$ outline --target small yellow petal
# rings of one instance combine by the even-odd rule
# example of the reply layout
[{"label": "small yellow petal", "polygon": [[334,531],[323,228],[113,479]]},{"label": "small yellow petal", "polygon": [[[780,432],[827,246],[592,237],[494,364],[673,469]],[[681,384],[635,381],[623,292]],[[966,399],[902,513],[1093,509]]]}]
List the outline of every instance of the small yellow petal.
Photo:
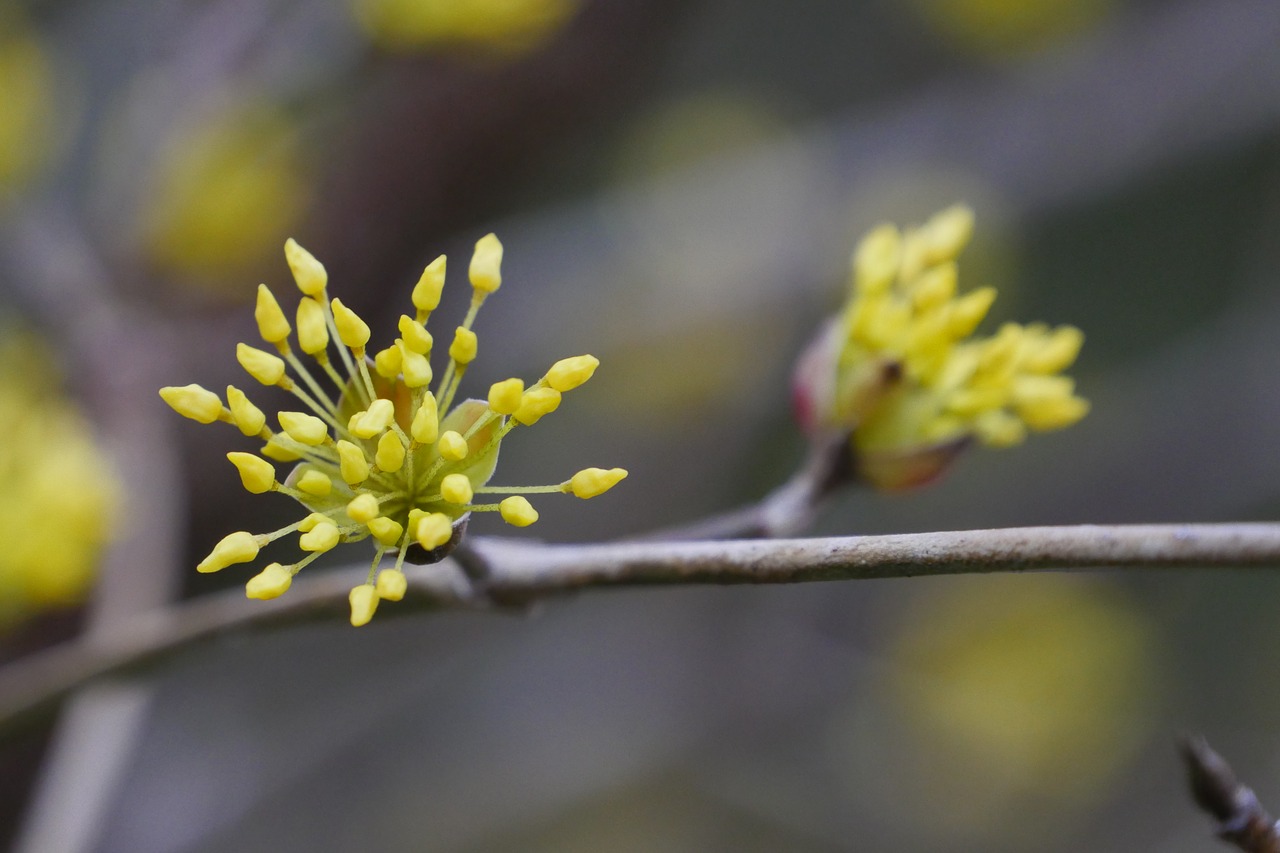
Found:
[{"label": "small yellow petal", "polygon": [[557,362],[551,367],[546,376],[546,381],[549,386],[559,392],[567,392],[580,386],[590,379],[599,365],[599,360],[590,354],[563,359]]},{"label": "small yellow petal", "polygon": [[244,488],[252,494],[261,494],[271,491],[275,484],[275,469],[271,464],[262,458],[249,453],[239,452],[229,452],[227,457],[237,469],[240,475]]},{"label": "small yellow petal", "polygon": [[371,332],[368,326],[355,312],[348,308],[337,298],[333,298],[330,303],[339,336],[343,344],[351,349],[358,349],[363,348],[371,336]]},{"label": "small yellow petal", "polygon": [[418,543],[429,552],[446,544],[452,539],[453,533],[452,520],[446,515],[442,513],[430,513],[422,516],[416,526],[415,537]]},{"label": "small yellow petal", "polygon": [[391,473],[399,470],[403,464],[406,454],[405,448],[398,434],[393,431],[388,431],[383,434],[378,443],[375,458],[375,462],[381,471]]},{"label": "small yellow petal", "polygon": [[376,584],[376,590],[379,598],[391,601],[398,601],[402,600],[407,589],[407,579],[403,572],[395,569],[387,569],[378,573]]},{"label": "small yellow petal", "polygon": [[370,584],[365,584],[354,587],[350,592],[349,599],[351,611],[350,621],[353,627],[360,627],[369,623],[373,617],[380,599],[374,586]]},{"label": "small yellow petal", "polygon": [[496,291],[501,286],[501,265],[503,257],[503,246],[495,234],[489,233],[477,241],[469,269],[469,278],[472,285],[476,290],[488,293]]},{"label": "small yellow petal", "polygon": [[297,461],[302,458],[301,454],[290,448],[285,446],[280,440],[280,436],[274,434],[264,445],[260,452],[265,456],[278,462],[290,462]]},{"label": "small yellow petal", "polygon": [[307,413],[283,411],[278,413],[277,418],[282,428],[289,437],[301,444],[312,446],[318,446],[324,443],[329,437],[328,428],[324,421]]},{"label": "small yellow petal", "polygon": [[280,596],[290,588],[293,576],[289,569],[278,563],[271,563],[258,574],[249,580],[246,584],[246,596],[251,599],[264,600],[273,599]]},{"label": "small yellow petal", "polygon": [[358,437],[364,439],[371,439],[388,428],[394,419],[394,405],[391,400],[380,398],[371,402],[368,409],[352,416],[348,425],[349,430]]},{"label": "small yellow petal", "polygon": [[986,316],[997,294],[995,288],[989,286],[976,289],[957,299],[951,306],[948,328],[950,334],[957,339],[970,335]]},{"label": "small yellow petal", "polygon": [[576,473],[567,484],[566,490],[578,497],[585,499],[595,497],[607,491],[627,476],[628,472],[621,468],[604,469],[596,468],[588,468]]},{"label": "small yellow petal", "polygon": [[411,350],[421,355],[429,355],[433,345],[433,338],[422,323],[406,315],[402,315],[398,322],[398,328],[405,346]]},{"label": "small yellow petal", "polygon": [[379,504],[377,499],[374,495],[366,493],[353,498],[347,505],[346,513],[353,521],[366,524],[378,517]]},{"label": "small yellow petal", "polygon": [[532,425],[545,415],[555,411],[561,401],[561,394],[553,388],[545,387],[536,387],[525,392],[520,405],[513,414],[514,419],[518,422],[525,425]]},{"label": "small yellow petal", "polygon": [[336,444],[336,450],[339,456],[340,474],[344,481],[349,485],[356,485],[366,480],[370,473],[370,467],[362,449],[354,443],[344,440],[339,440]]},{"label": "small yellow petal", "polygon": [[467,365],[475,359],[478,349],[478,339],[475,333],[469,329],[459,326],[456,330],[454,339],[449,350],[450,357],[460,365]]},{"label": "small yellow petal", "polygon": [[307,533],[314,529],[317,524],[326,523],[330,523],[331,519],[325,514],[318,512],[312,512],[298,523],[298,530],[303,533]]},{"label": "small yellow petal", "polygon": [[322,302],[310,297],[303,297],[299,303],[297,311],[297,320],[299,345],[303,352],[313,356],[327,349],[329,339],[328,329]]},{"label": "small yellow petal", "polygon": [[379,543],[387,547],[394,547],[399,543],[404,531],[403,526],[390,518],[378,517],[367,522],[367,526],[370,532]]},{"label": "small yellow petal", "polygon": [[424,395],[422,402],[415,415],[411,424],[411,434],[413,439],[420,444],[432,444],[436,442],[438,437],[438,409],[434,396],[428,393]]},{"label": "small yellow petal", "polygon": [[307,296],[318,296],[322,294],[327,284],[327,272],[320,262],[290,237],[285,243],[285,255],[298,288]]},{"label": "small yellow petal", "polygon": [[522,380],[518,378],[510,378],[491,385],[488,396],[489,407],[496,413],[503,415],[510,415],[514,413],[521,403],[524,390],[524,385]]},{"label": "small yellow petal", "polygon": [[1021,364],[1022,369],[1036,373],[1056,373],[1069,367],[1076,360],[1084,340],[1084,333],[1074,326],[1061,326],[1046,335],[1024,358]]},{"label": "small yellow petal", "polygon": [[301,535],[299,539],[299,545],[302,550],[310,552],[326,552],[336,546],[340,540],[340,533],[336,525],[328,521],[317,524],[308,532]]},{"label": "small yellow petal", "polygon": [[448,430],[440,436],[437,443],[437,449],[441,457],[450,462],[460,461],[466,457],[469,449],[467,442],[459,432]]},{"label": "small yellow petal", "polygon": [[279,343],[287,339],[291,331],[288,321],[274,296],[265,284],[259,284],[255,309],[255,319],[258,325],[261,337],[266,341],[272,343]]},{"label": "small yellow petal", "polygon": [[207,424],[218,420],[223,410],[222,403],[216,394],[197,384],[191,384],[184,386],[168,386],[160,389],[159,393],[163,400],[182,416]]},{"label": "small yellow petal", "polygon": [[226,536],[216,545],[211,553],[197,565],[197,572],[210,573],[218,571],[232,564],[247,562],[256,558],[260,547],[257,537],[245,531],[237,531]]},{"label": "small yellow petal", "polygon": [[441,481],[441,495],[444,500],[456,504],[466,504],[470,502],[473,496],[473,489],[470,481],[464,474],[454,473],[445,476]]},{"label": "small yellow petal", "polygon": [[536,522],[539,516],[537,512],[526,498],[518,494],[507,498],[500,502],[499,508],[502,518],[508,523],[517,527],[526,527]]},{"label": "small yellow petal", "polygon": [[896,276],[899,267],[901,248],[901,236],[899,230],[891,224],[885,223],[876,227],[860,240],[853,254],[852,263],[854,282],[857,292],[864,295],[873,295],[887,291]]},{"label": "small yellow petal", "polygon": [[265,413],[253,404],[242,391],[234,386],[227,385],[227,398],[233,421],[245,436],[257,435],[261,433],[266,421]]},{"label": "small yellow petal", "polygon": [[412,301],[416,309],[421,312],[429,312],[438,307],[445,279],[446,267],[446,256],[441,255],[426,267],[419,280],[412,292]]},{"label": "small yellow petal", "polygon": [[297,489],[305,493],[318,497],[325,497],[332,491],[332,482],[328,476],[319,471],[313,470],[308,470],[296,482]]},{"label": "small yellow petal", "polygon": [[954,259],[964,248],[971,238],[974,228],[974,214],[971,208],[962,204],[956,204],[933,215],[922,230],[926,262],[931,264],[946,260]]},{"label": "small yellow petal", "polygon": [[432,369],[426,356],[414,351],[404,344],[402,339],[397,339],[401,342],[398,347],[400,353],[401,369],[404,379],[404,384],[410,388],[424,387],[430,383],[433,377]]},{"label": "small yellow petal", "polygon": [[374,361],[375,371],[381,376],[388,379],[394,378],[400,373],[402,360],[400,347],[393,345],[378,352],[375,356]]},{"label": "small yellow petal", "polygon": [[237,346],[237,360],[246,371],[255,379],[264,385],[273,386],[279,383],[285,374],[285,364],[283,360],[276,356],[240,342]]},{"label": "small yellow petal", "polygon": [[982,413],[974,420],[974,432],[983,443],[993,447],[1008,447],[1021,443],[1026,437],[1025,425],[1018,418],[1002,410],[994,410]]},{"label": "small yellow petal", "polygon": [[1088,413],[1090,406],[1088,400],[1075,396],[1064,396],[1047,398],[1021,403],[1016,408],[1017,414],[1030,428],[1040,431],[1061,429],[1072,425],[1080,420]]}]

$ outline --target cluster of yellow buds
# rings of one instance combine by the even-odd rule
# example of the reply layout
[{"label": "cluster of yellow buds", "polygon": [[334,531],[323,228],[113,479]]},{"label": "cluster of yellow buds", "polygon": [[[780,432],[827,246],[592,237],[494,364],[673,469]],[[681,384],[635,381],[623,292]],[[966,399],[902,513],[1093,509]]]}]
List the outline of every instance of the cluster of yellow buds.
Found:
[{"label": "cluster of yellow buds", "polygon": [[[591,354],[559,360],[532,386],[515,377],[491,385],[487,400],[468,399],[454,404],[461,378],[477,355],[478,339],[472,327],[482,303],[501,285],[502,245],[493,233],[478,240],[469,268],[472,302],[448,349],[448,362],[433,393],[432,338],[425,325],[441,298],[447,259],[442,255],[427,267],[412,292],[415,316],[401,315],[394,343],[369,356],[370,327],[337,298],[327,299],[327,273],[319,261],[291,239],[285,246],[286,258],[302,297],[296,312],[297,347],[319,367],[319,375],[304,364],[290,344],[291,325],[268,287],[259,285],[255,315],[261,336],[279,355],[242,343],[237,348],[238,362],[257,382],[289,391],[310,411],[279,411],[279,431],[267,426],[265,414],[238,388],[228,385],[225,404],[216,394],[197,385],[161,388],[161,397],[179,413],[204,424],[222,420],[265,442],[260,455],[235,451],[227,455],[249,493],[279,492],[295,499],[310,511],[303,519],[272,533],[235,532],[225,537],[196,568],[205,573],[255,559],[264,545],[296,531],[305,557],[294,564],[272,563],[246,583],[248,597],[268,600],[284,593],[299,570],[340,543],[373,537],[376,551],[367,581],[350,591],[351,623],[359,627],[371,619],[380,600],[400,600],[406,592],[405,558],[424,564],[441,559],[457,544],[470,513],[492,511],[517,528],[533,524],[539,516],[525,494],[561,492],[587,499],[602,494],[626,476],[625,469],[586,468],[564,482],[547,486],[499,487],[487,485],[496,467],[500,441],[517,426],[530,426],[559,406],[562,395],[590,380],[599,362]],[[272,461],[298,463],[282,483]],[[378,570],[384,554],[397,551],[394,568]],[[318,381],[325,377],[336,386],[336,397]],[[330,355],[331,340],[337,338],[337,365]],[[500,502],[482,502],[487,495],[507,495]]]},{"label": "cluster of yellow buds", "polygon": [[959,295],[957,258],[972,236],[974,218],[971,209],[958,204],[936,214],[922,226],[902,231],[890,223],[877,226],[861,240],[852,256],[851,297],[799,363],[794,390],[799,419],[811,432],[840,431],[851,434],[857,476],[875,486],[894,490],[928,482],[942,473],[950,461],[974,439],[997,448],[1018,444],[1030,430],[1054,430],[1074,424],[1088,412],[1088,402],[1075,394],[1074,380],[1060,373],[1074,363],[1084,339],[1076,327],[1006,323],[990,338],[971,337],[995,300],[995,288],[983,287]]}]

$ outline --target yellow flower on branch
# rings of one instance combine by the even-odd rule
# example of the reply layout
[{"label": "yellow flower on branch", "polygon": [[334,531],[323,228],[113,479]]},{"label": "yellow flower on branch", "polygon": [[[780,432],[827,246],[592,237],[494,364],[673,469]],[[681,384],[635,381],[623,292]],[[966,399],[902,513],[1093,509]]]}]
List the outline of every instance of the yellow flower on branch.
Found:
[{"label": "yellow flower on branch", "polygon": [[[327,294],[327,273],[318,260],[291,239],[284,249],[301,297],[295,317],[297,345],[315,365],[308,368],[289,342],[293,327],[269,288],[260,284],[255,315],[262,338],[275,352],[241,343],[237,348],[238,362],[255,381],[291,392],[307,411],[282,411],[275,416],[280,429],[268,427],[266,415],[239,388],[228,386],[226,400],[197,385],[161,388],[161,397],[180,414],[202,423],[224,421],[265,442],[260,455],[238,452],[227,454],[249,493],[279,492],[295,499],[309,511],[301,520],[271,533],[234,532],[225,537],[196,568],[203,573],[254,560],[263,546],[295,532],[306,556],[292,564],[271,563],[246,584],[248,597],[265,599],[283,595],[299,570],[340,543],[372,538],[376,545],[368,580],[351,591],[351,622],[358,626],[369,622],[380,600],[399,600],[406,591],[403,562],[435,563],[457,545],[471,512],[498,512],[506,522],[523,528],[539,517],[525,495],[560,492],[587,498],[602,494],[626,476],[626,470],[588,468],[559,484],[517,487],[490,486],[502,440],[517,427],[531,425],[557,408],[563,395],[590,380],[599,362],[590,354],[561,359],[530,387],[517,377],[491,385],[487,399],[455,400],[462,378],[477,355],[479,340],[472,327],[483,301],[501,286],[502,245],[493,233],[478,241],[469,267],[472,301],[448,348],[445,369],[432,391],[434,338],[425,326],[441,298],[447,264],[443,255],[426,268],[411,294],[415,314],[400,316],[397,338],[380,351],[370,352],[371,330],[355,312]],[[298,463],[282,482],[272,461]],[[385,554],[396,551],[394,568],[377,571]]]},{"label": "yellow flower on branch", "polygon": [[795,397],[800,420],[812,431],[850,432],[858,476],[878,487],[892,489],[922,484],[941,474],[952,459],[973,440],[1002,448],[1022,442],[1028,429],[1039,431],[1069,427],[1087,414],[1090,404],[1075,394],[1074,381],[1061,373],[1075,361],[1084,338],[1076,327],[1005,323],[993,337],[973,337],[996,297],[994,287],[959,293],[957,258],[972,237],[973,212],[959,204],[938,213],[921,227],[901,231],[890,223],[876,227],[861,240],[853,254],[850,298],[802,359],[796,374]]}]

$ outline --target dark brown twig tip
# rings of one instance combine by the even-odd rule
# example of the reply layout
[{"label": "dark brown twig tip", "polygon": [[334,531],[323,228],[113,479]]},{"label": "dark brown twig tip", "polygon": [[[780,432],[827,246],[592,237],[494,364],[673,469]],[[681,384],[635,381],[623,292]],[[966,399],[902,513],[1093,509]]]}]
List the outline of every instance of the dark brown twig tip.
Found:
[{"label": "dark brown twig tip", "polygon": [[1180,739],[1180,751],[1187,766],[1192,794],[1197,804],[1217,820],[1219,837],[1250,853],[1280,853],[1280,830],[1259,802],[1253,791],[1241,783],[1225,760],[1209,747],[1204,738],[1197,736],[1185,736]]}]

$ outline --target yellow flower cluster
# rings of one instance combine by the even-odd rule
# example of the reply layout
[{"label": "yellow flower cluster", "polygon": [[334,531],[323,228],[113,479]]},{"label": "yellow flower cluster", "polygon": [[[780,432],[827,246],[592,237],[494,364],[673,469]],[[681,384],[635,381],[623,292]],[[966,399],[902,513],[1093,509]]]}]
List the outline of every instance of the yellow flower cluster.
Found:
[{"label": "yellow flower cluster", "polygon": [[974,438],[998,448],[1022,442],[1028,430],[1054,430],[1072,425],[1087,414],[1089,403],[1075,394],[1074,381],[1060,373],[1074,362],[1084,338],[1076,327],[1006,323],[990,338],[971,337],[995,300],[995,288],[983,287],[960,295],[956,260],[971,238],[974,220],[971,209],[958,205],[939,212],[921,227],[901,231],[888,223],[875,228],[862,239],[852,256],[851,297],[800,370],[798,393],[802,413],[812,426],[850,430],[861,474],[876,486],[895,488],[914,485],[936,476],[949,452]]},{"label": "yellow flower cluster", "polygon": [[374,40],[387,47],[407,49],[436,46],[469,45],[507,53],[518,54],[536,48],[568,22],[581,6],[581,0],[351,0],[357,21]]},{"label": "yellow flower cluster", "polygon": [[[233,451],[228,456],[249,493],[283,492],[303,504],[310,514],[286,527],[265,535],[239,531],[226,536],[196,568],[205,573],[255,559],[263,546],[295,531],[306,557],[290,565],[271,563],[245,586],[248,597],[268,600],[285,593],[298,570],[342,542],[373,538],[377,548],[367,581],[351,590],[351,622],[358,627],[370,621],[380,600],[401,600],[408,584],[401,568],[412,551],[419,562],[435,562],[455,546],[470,512],[495,511],[512,526],[527,527],[539,518],[525,494],[562,492],[586,499],[602,494],[626,476],[625,469],[583,469],[562,484],[498,488],[487,484],[496,466],[500,442],[516,427],[532,425],[559,406],[562,395],[590,380],[599,362],[589,354],[559,360],[532,386],[515,377],[491,385],[487,400],[454,401],[463,375],[477,355],[478,339],[472,327],[482,303],[501,286],[502,244],[491,233],[478,241],[469,268],[472,302],[447,351],[448,363],[433,393],[431,357],[435,340],[425,325],[441,299],[447,260],[442,255],[426,268],[411,294],[415,313],[399,317],[398,336],[387,348],[369,353],[370,328],[337,298],[327,298],[327,273],[319,261],[291,239],[284,250],[302,297],[296,312],[296,346],[320,368],[320,377],[300,360],[289,340],[294,330],[269,288],[260,284],[255,314],[260,334],[279,354],[240,343],[236,352],[240,364],[257,382],[289,391],[310,411],[279,411],[279,431],[266,426],[266,416],[239,388],[228,386],[225,400],[197,385],[162,388],[160,394],[178,413],[202,423],[225,421],[266,442],[261,455]],[[282,483],[271,460],[299,463]],[[395,567],[378,572],[383,555],[397,550]],[[475,502],[478,495],[507,495],[495,503]],[[318,380],[325,377],[337,387],[335,397]],[[328,352],[335,338],[337,365]]]},{"label": "yellow flower cluster", "polygon": [[113,510],[120,489],[114,473],[94,441],[89,425],[80,412],[56,391],[58,381],[50,367],[52,358],[36,338],[21,334],[0,345],[0,469],[7,485],[0,498],[0,589],[0,623],[9,623],[33,611],[78,603],[84,598],[93,580],[101,552],[110,535]]}]

